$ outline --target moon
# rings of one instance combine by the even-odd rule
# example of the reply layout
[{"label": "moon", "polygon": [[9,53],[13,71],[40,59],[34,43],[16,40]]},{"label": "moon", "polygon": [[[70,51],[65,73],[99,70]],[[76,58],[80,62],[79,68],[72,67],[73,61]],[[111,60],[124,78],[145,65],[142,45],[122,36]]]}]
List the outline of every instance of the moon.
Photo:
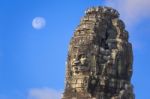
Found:
[{"label": "moon", "polygon": [[45,18],[41,17],[35,17],[32,22],[32,27],[35,29],[40,30],[38,29],[43,29],[45,27],[46,23],[46,22]]}]

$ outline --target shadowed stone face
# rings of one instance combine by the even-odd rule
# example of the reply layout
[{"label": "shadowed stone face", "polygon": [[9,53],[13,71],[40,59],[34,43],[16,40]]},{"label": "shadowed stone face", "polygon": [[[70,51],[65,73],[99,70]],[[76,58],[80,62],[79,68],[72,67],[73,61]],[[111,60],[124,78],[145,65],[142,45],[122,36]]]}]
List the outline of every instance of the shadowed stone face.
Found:
[{"label": "shadowed stone face", "polygon": [[116,10],[109,7],[92,7],[94,8],[89,8],[85,13],[87,14],[82,18],[80,23],[76,29],[74,35],[71,40],[69,47],[68,57],[67,62],[66,81],[66,85],[62,99],[135,99],[133,92],[133,88],[131,82],[130,84],[130,80],[132,75],[132,65],[133,59],[132,50],[132,46],[128,41],[128,33],[125,29],[125,25],[122,20],[119,19],[119,14]]}]

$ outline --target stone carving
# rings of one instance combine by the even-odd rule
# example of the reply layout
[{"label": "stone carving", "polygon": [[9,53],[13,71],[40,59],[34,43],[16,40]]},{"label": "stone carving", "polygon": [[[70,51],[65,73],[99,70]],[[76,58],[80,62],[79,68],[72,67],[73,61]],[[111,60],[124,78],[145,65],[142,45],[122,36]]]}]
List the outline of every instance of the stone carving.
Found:
[{"label": "stone carving", "polygon": [[128,37],[129,39],[128,33],[125,29],[125,25],[122,20],[119,19],[119,14],[115,9],[108,7],[95,7],[87,9],[86,14],[81,20],[80,24],[78,26],[75,31],[74,35],[71,40],[69,48],[68,56],[67,60],[66,81],[66,86],[63,95],[62,99],[135,99],[135,97],[133,91],[133,87],[131,83],[130,82],[132,74],[132,61],[133,63],[132,47],[131,43],[128,42]]}]

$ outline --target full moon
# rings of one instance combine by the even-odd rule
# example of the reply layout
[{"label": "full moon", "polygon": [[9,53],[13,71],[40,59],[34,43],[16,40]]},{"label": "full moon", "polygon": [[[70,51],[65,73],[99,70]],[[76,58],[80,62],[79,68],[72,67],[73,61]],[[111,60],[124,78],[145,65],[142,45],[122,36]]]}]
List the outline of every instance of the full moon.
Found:
[{"label": "full moon", "polygon": [[32,22],[32,25],[34,29],[39,29],[37,30],[44,28],[46,24],[46,20],[42,17],[35,17]]}]

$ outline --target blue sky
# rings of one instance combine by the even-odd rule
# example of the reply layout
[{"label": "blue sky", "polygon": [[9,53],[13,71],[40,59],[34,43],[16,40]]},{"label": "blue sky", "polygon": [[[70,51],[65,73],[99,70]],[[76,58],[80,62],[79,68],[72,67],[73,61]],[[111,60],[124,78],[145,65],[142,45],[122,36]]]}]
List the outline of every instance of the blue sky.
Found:
[{"label": "blue sky", "polygon": [[[65,63],[67,55],[68,45],[71,38],[76,27],[80,23],[80,19],[84,14],[84,12],[88,7],[102,5],[106,5],[111,6],[120,11],[121,17],[126,24],[126,28],[129,32],[130,37],[130,41],[133,45],[134,57],[134,73],[132,78],[132,82],[135,88],[134,89],[136,95],[136,99],[149,99],[150,97],[149,91],[150,87],[150,81],[149,77],[150,73],[150,57],[149,59],[150,53],[149,54],[150,46],[149,44],[150,40],[150,29],[149,31],[150,23],[150,13],[149,11],[150,1],[146,0],[82,0],[21,0],[1,0],[0,3],[0,67],[0,99],[60,99],[59,95],[62,91],[64,87],[65,67]],[[42,30],[37,30],[32,27],[32,20],[39,16],[45,18],[47,24]]]}]

